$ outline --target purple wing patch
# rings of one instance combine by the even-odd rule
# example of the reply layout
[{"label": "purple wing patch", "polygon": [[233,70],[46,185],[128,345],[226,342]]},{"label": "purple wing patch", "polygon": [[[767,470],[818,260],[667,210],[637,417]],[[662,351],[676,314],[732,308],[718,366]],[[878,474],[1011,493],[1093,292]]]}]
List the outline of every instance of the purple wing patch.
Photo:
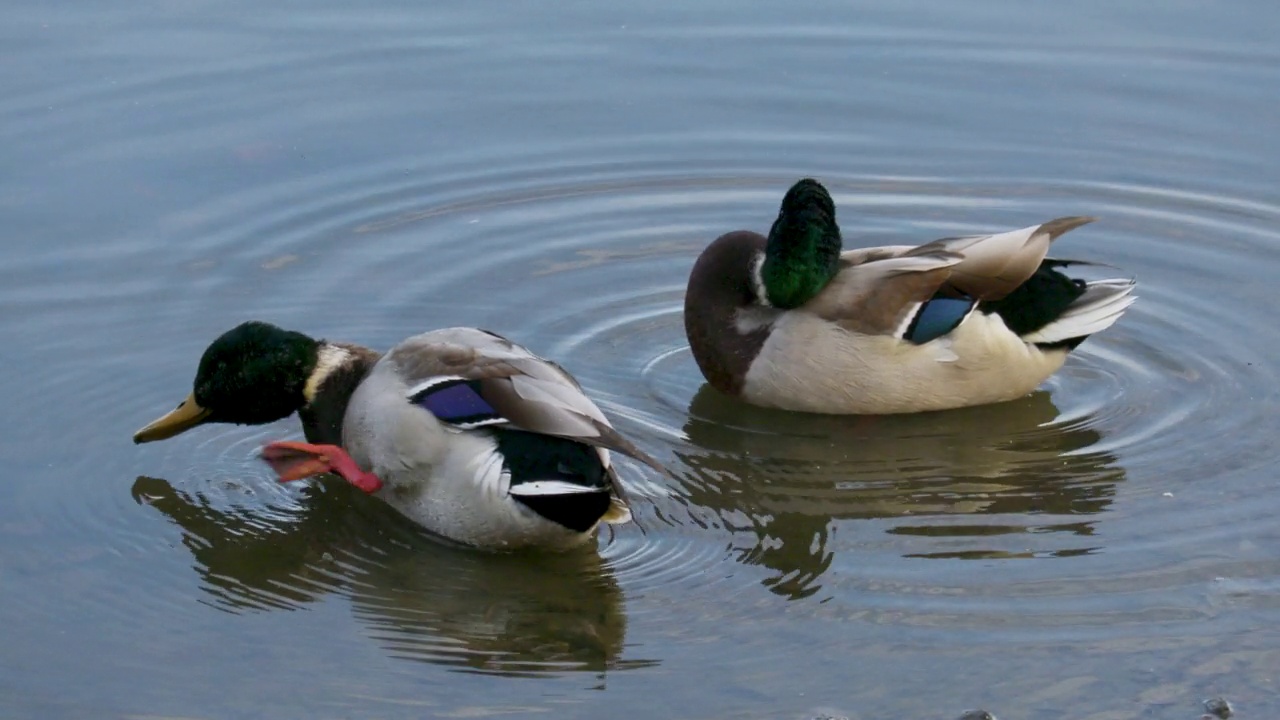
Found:
[{"label": "purple wing patch", "polygon": [[468,427],[497,423],[507,421],[480,395],[480,381],[458,379],[443,381],[430,386],[410,396],[410,401],[424,408],[443,422]]}]

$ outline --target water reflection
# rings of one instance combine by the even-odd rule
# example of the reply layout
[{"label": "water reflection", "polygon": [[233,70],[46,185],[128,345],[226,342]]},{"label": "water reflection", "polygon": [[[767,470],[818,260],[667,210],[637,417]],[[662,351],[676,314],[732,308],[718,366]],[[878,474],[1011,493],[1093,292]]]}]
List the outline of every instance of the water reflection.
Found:
[{"label": "water reflection", "polygon": [[[815,594],[833,561],[832,536],[837,519],[897,519],[889,534],[937,537],[937,549],[905,556],[941,558],[996,558],[1082,555],[1098,549],[1092,516],[1107,510],[1125,473],[1112,454],[1096,449],[1103,434],[1086,419],[1064,422],[1048,391],[1040,391],[1022,399],[1002,404],[911,416],[839,417],[788,413],[747,406],[703,386],[691,402],[684,430],[692,448],[678,453],[689,470],[684,482],[688,500],[717,514],[725,527],[754,538],[754,544],[738,548],[740,562],[767,567],[776,573],[764,582],[775,593],[795,600]],[[1051,549],[1029,551],[999,540],[1003,536],[1014,541],[1029,534],[1054,536]]]},{"label": "water reflection", "polygon": [[366,632],[393,656],[448,666],[458,670],[509,675],[528,675],[575,671],[597,672],[654,665],[657,661],[621,659],[627,625],[623,597],[612,574],[592,547],[565,553],[488,555],[441,544],[380,503],[372,502],[340,482],[308,485],[301,503],[291,507],[228,507],[205,494],[176,489],[166,479],[138,477],[132,489],[135,500],[158,510],[183,529],[183,544],[191,551],[212,605],[231,612],[296,608],[335,592],[348,596]]}]

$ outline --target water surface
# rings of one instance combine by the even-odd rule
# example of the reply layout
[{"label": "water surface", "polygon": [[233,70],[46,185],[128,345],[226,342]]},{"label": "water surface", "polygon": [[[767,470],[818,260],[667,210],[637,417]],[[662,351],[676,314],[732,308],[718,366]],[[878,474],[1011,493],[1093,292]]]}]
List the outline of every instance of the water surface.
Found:
[{"label": "water surface", "polygon": [[[5,451],[13,471],[0,487],[0,716],[49,718],[182,716],[195,718],[532,716],[657,718],[952,717],[979,705],[1007,718],[1196,718],[1199,698],[1225,694],[1245,717],[1275,717],[1280,649],[1280,498],[1274,486],[1279,334],[1271,310],[1280,257],[1276,26],[1280,10],[1269,3],[1087,3],[1073,7],[879,2],[743,8],[733,2],[442,6],[381,0],[371,4],[10,5],[0,34],[10,71],[0,76],[0,200],[8,248],[0,275]],[[376,501],[333,482],[281,488],[254,455],[264,439],[301,436],[295,419],[260,428],[207,427],[161,444],[133,447],[129,435],[187,392],[199,353],[216,334],[249,317],[383,349],[416,330],[465,323],[503,332],[569,367],[624,431],[675,470],[672,481],[626,465],[640,527],[621,527],[580,553],[489,557],[433,544]],[[1088,213],[1102,219],[1063,238],[1060,254],[1110,263],[1138,277],[1140,300],[1116,327],[1089,341],[1034,395],[1001,405],[908,417],[826,418],[747,409],[705,388],[684,342],[680,311],[686,274],[701,247],[727,229],[766,229],[787,186],[800,175],[819,176],[835,194],[848,244],[910,243]]]}]

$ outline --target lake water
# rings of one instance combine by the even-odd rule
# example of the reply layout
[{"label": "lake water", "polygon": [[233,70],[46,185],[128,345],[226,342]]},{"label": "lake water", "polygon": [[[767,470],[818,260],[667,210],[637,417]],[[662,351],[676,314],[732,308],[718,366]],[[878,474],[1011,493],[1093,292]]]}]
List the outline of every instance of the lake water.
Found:
[{"label": "lake water", "polygon": [[[1275,446],[1280,432],[1280,329],[1272,312],[1280,266],[1280,5],[1270,1],[1021,3],[876,0],[858,3],[555,3],[279,2],[5,3],[0,80],[0,207],[5,233],[0,282],[6,474],[0,500],[0,718],[387,718],[517,716],[580,718],[951,718],[979,706],[1008,719],[1199,718],[1201,698],[1225,695],[1244,719],[1280,717],[1280,503]],[[296,419],[258,428],[210,426],[164,443],[134,447],[130,434],[187,393],[199,354],[216,334],[249,317],[382,349],[419,330],[462,323],[497,330],[566,365],[627,434],[674,469],[672,481],[627,464],[638,520],[578,554],[493,557],[436,546],[378,503],[334,482],[281,488],[255,454],[263,440],[301,436]],[[908,243],[1089,213],[1101,220],[1064,238],[1059,254],[1111,263],[1138,277],[1140,300],[1116,326],[1091,340],[1035,395],[1002,405],[912,417],[824,418],[746,409],[705,389],[682,336],[681,305],[686,274],[701,247],[726,229],[766,229],[788,184],[804,174],[822,178],[836,195],[847,244]]]}]

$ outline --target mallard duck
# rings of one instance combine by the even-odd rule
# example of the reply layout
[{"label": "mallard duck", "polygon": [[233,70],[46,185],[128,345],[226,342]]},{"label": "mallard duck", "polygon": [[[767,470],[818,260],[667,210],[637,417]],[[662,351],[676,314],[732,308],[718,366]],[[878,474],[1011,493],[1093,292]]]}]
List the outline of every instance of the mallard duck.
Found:
[{"label": "mallard duck", "polygon": [[201,356],[192,392],[176,409],[138,431],[133,441],[142,443],[171,437],[203,423],[265,424],[298,413],[308,442],[275,442],[264,447],[263,456],[285,482],[333,471],[360,489],[379,497],[432,532],[461,543],[493,549],[529,546],[567,547],[585,541],[600,521],[625,524],[631,515],[608,451],[620,451],[665,473],[661,465],[623,438],[565,369],[498,335],[474,328],[450,328],[424,333],[403,341],[384,356],[361,346],[319,340],[263,322],[247,322],[218,337]]},{"label": "mallard duck", "polygon": [[883,414],[938,410],[1010,400],[1028,394],[1062,366],[1068,353],[1089,336],[1112,325],[1134,300],[1132,279],[1081,280],[1063,272],[1069,266],[1083,263],[1045,258],[1052,240],[1094,218],[1066,216],[1043,224],[994,235],[948,238],[917,246],[884,246],[844,251],[832,199],[820,182],[804,178],[789,188],[768,237],[749,231],[730,232],[713,241],[698,258],[689,277],[684,309],[686,333],[699,368],[712,387],[752,404],[789,410],[836,414]]}]

